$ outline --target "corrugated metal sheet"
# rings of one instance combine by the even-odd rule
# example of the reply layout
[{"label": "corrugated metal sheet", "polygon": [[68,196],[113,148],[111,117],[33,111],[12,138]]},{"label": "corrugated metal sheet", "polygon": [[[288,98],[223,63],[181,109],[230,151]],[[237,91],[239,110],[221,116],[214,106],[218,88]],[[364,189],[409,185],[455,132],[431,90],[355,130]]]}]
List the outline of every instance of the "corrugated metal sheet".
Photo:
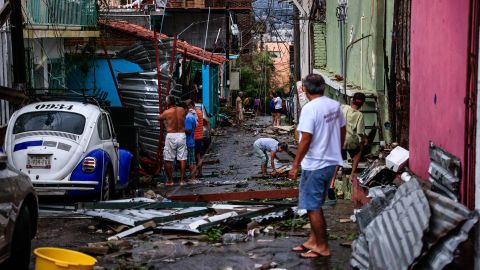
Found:
[{"label": "corrugated metal sheet", "polygon": [[[439,184],[448,189],[449,192],[443,192],[450,196],[450,192],[455,195],[458,201],[459,195],[459,188],[461,168],[460,159],[456,157],[442,149],[436,146],[430,141],[429,153],[430,157],[430,163],[428,171],[430,177],[430,181],[434,181]],[[442,193],[443,189],[435,190]]]},{"label": "corrugated metal sheet", "polygon": [[91,216],[113,221],[122,224],[130,226],[135,226],[137,222],[148,220],[155,218],[195,212],[209,209],[205,207],[190,207],[188,208],[180,209],[156,210],[145,210],[135,209],[113,210],[88,210],[83,213],[86,215]]},{"label": "corrugated metal sheet", "polygon": [[[288,217],[293,216],[294,212],[290,206],[286,209],[269,205],[237,205],[215,204],[210,207],[196,207],[165,209],[160,210],[150,209],[143,209],[133,208],[115,209],[102,209],[86,210],[71,213],[82,213],[86,215],[112,221],[129,226],[134,226],[150,220],[157,222],[157,230],[185,231],[189,232],[198,233],[202,230],[202,226],[211,225],[208,228],[218,225],[227,220],[234,221],[236,217],[243,218],[253,219],[260,223],[267,222]],[[215,210],[219,214],[213,215],[207,215],[206,212],[211,209]],[[98,208],[103,204],[98,204]],[[116,201],[109,201],[112,203]],[[276,209],[280,211],[273,211]]]},{"label": "corrugated metal sheet", "polygon": [[313,24],[314,38],[314,67],[317,68],[325,68],[327,63],[327,54],[326,31],[326,23],[324,22],[317,22]]},{"label": "corrugated metal sheet", "polygon": [[456,230],[451,234],[447,236],[440,242],[432,248],[432,250],[423,258],[421,260],[416,269],[433,270],[442,269],[446,266],[453,261],[455,251],[460,244],[468,239],[469,233],[473,227],[478,221],[478,217],[479,216],[475,215],[468,220],[462,225],[460,229]]},{"label": "corrugated metal sheet", "polygon": [[[158,81],[156,72],[145,72],[141,73],[119,73],[118,78],[119,91],[124,100],[124,105],[135,109],[134,117],[135,125],[141,127],[139,130],[139,139],[140,149],[153,156],[157,155],[158,146],[160,135],[159,108]],[[182,91],[182,85],[176,84],[172,79],[172,89],[170,93],[179,99]],[[162,74],[161,87],[164,92],[168,84],[167,70],[161,69]],[[166,99],[163,91],[161,100]]]},{"label": "corrugated metal sheet", "polygon": [[408,182],[400,186],[389,205],[377,216],[373,220],[364,230],[365,241],[360,238],[355,241],[352,256],[351,265],[360,269],[406,269],[420,254],[423,245],[422,238],[426,229],[428,228],[429,220],[431,214],[427,199],[417,180],[413,179]]},{"label": "corrugated metal sheet", "polygon": [[412,180],[400,186],[390,205],[378,216],[373,221],[365,230],[365,235],[368,242],[370,262],[372,268],[377,269],[385,269],[398,270],[407,269],[409,265],[413,263],[414,259],[420,255],[423,245],[422,238],[429,224],[429,219],[431,214],[427,199],[422,190],[419,184],[416,180]]},{"label": "corrugated metal sheet", "polygon": [[429,230],[425,237],[429,247],[436,243],[440,239],[454,229],[460,224],[466,220],[472,217],[472,212],[463,205],[437,193],[427,190],[425,193],[429,201],[430,207],[432,213]]},{"label": "corrugated metal sheet", "polygon": [[370,224],[373,219],[377,216],[388,206],[391,199],[392,199],[393,195],[388,197],[390,198],[378,197],[372,199],[370,203],[363,206],[360,212],[356,213],[355,216],[361,232],[363,232],[368,225]]},{"label": "corrugated metal sheet", "polygon": [[[416,178],[412,177],[410,181],[401,185],[390,203],[378,216],[376,211],[362,211],[367,217],[363,218],[364,222],[373,219],[363,230],[363,234],[354,242],[351,262],[352,266],[361,269],[407,269],[419,257],[422,250],[427,250],[420,259],[420,264],[415,267],[419,269],[441,269],[453,259],[453,253],[458,245],[466,239],[468,232],[478,220],[478,214],[471,211],[461,204],[439,194],[428,190],[423,191]],[[370,206],[374,210],[383,207],[381,202],[378,207]],[[380,196],[374,200],[381,200]]]},{"label": "corrugated metal sheet", "polygon": [[369,263],[369,255],[368,244],[364,234],[360,234],[358,238],[353,242],[352,247],[352,254],[351,265],[353,268],[364,269],[369,269],[370,264]]},{"label": "corrugated metal sheet", "polygon": [[[119,52],[117,56],[126,59],[139,65],[145,71],[157,69],[156,62],[156,54],[153,41],[144,41],[138,43],[131,47],[126,48]],[[173,44],[173,39],[165,39],[167,40],[158,41],[158,48],[159,60],[162,68],[168,69],[171,59]]]}]

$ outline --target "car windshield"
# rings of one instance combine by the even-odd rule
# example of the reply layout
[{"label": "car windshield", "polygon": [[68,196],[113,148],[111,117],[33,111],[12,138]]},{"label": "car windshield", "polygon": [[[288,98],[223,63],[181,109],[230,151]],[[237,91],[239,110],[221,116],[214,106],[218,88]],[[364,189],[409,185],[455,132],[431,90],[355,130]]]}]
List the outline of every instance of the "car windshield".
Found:
[{"label": "car windshield", "polygon": [[59,111],[42,111],[40,112],[32,112],[23,114],[19,116],[14,125],[13,130],[13,134],[31,131],[47,130],[64,132],[69,133],[80,135],[83,133],[86,119],[82,115],[75,113]]}]

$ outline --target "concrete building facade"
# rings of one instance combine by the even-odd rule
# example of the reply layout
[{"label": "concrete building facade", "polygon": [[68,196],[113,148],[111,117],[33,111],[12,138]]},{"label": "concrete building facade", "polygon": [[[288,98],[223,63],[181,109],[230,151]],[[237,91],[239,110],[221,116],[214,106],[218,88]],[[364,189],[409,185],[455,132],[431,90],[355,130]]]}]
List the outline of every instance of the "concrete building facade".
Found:
[{"label": "concrete building facade", "polygon": [[291,76],[290,67],[290,43],[286,42],[266,42],[264,45],[264,49],[269,52],[274,64],[275,74],[271,81],[271,85],[273,88],[273,90],[280,89],[287,93],[290,89],[290,74]]}]

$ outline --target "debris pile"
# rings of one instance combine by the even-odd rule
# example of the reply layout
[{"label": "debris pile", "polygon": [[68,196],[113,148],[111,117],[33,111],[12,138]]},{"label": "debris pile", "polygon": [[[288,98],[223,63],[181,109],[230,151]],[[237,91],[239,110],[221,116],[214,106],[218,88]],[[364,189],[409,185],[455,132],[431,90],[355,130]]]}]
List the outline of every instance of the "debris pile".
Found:
[{"label": "debris pile", "polygon": [[354,242],[351,264],[354,268],[363,269],[405,269],[413,267],[417,269],[441,269],[452,261],[454,253],[460,243],[466,240],[469,232],[478,220],[478,213],[469,210],[464,206],[448,198],[430,190],[424,190],[420,185],[419,181],[414,177],[410,177],[409,181],[401,184],[397,190],[389,188],[381,191],[372,201],[355,214],[355,218],[359,226],[361,234]]},{"label": "debris pile", "polygon": [[[123,229],[131,228],[108,238],[110,240],[118,240],[131,235],[148,230],[157,231],[170,231],[200,233],[217,226],[225,226],[232,229],[244,227],[253,220],[261,224],[275,220],[293,216],[292,204],[280,203],[267,204],[269,203],[238,202],[231,204],[208,204],[207,201],[218,201],[226,199],[234,200],[239,199],[246,200],[256,198],[283,198],[294,197],[298,195],[298,189],[289,190],[240,192],[232,193],[171,196],[172,202],[160,197],[163,201],[145,198],[138,198],[130,200],[122,200],[79,204],[77,212],[85,215],[127,226]],[[153,192],[146,192],[145,195],[151,198],[158,198]]]}]

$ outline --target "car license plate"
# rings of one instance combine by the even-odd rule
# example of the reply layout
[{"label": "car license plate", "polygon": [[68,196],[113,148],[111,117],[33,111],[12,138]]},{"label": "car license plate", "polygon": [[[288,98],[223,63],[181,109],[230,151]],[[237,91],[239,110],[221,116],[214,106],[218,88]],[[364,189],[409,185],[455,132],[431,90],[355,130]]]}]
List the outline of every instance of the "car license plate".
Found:
[{"label": "car license plate", "polygon": [[27,166],[25,167],[29,168],[51,169],[51,155],[28,155]]}]

